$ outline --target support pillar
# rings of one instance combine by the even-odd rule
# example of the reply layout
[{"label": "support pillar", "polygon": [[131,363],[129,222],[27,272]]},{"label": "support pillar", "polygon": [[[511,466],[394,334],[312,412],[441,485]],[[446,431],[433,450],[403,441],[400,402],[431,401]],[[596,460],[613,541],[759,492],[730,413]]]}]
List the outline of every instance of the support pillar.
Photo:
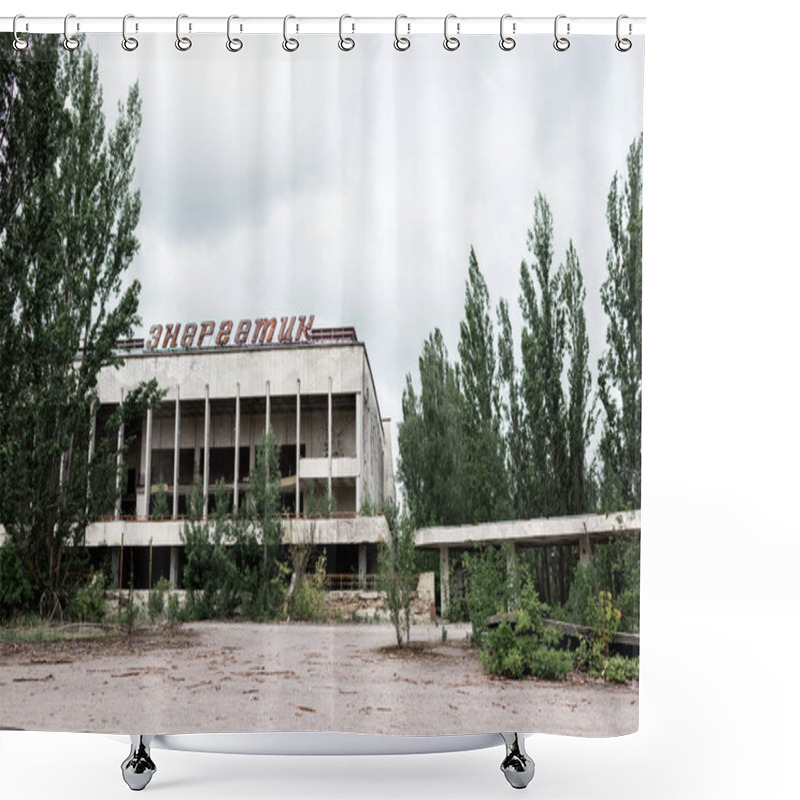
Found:
[{"label": "support pillar", "polygon": [[176,545],[170,548],[170,579],[171,589],[178,590],[179,566],[179,549]]},{"label": "support pillar", "polygon": [[363,449],[363,413],[362,392],[357,392],[355,396],[356,406],[356,456],[357,462],[356,485],[356,512],[360,512],[362,505],[362,471]]},{"label": "support pillar", "polygon": [[363,543],[359,545],[358,558],[358,566],[359,586],[362,590],[366,588],[366,578],[368,566],[367,551],[367,544]]},{"label": "support pillar", "polygon": [[295,514],[300,515],[300,447],[301,425],[301,411],[300,407],[301,403],[301,383],[299,378],[297,382],[296,409],[296,469],[295,478],[296,488],[295,495],[296,493]]},{"label": "support pillar", "polygon": [[269,434],[271,423],[271,409],[270,394],[271,396],[270,387],[270,382],[268,379],[266,382],[266,406],[265,429],[265,434]]},{"label": "support pillar", "polygon": [[210,404],[209,387],[206,383],[205,390],[205,408],[204,431],[204,448],[203,471],[203,517],[206,518],[208,514],[209,488],[210,462]]},{"label": "support pillar", "polygon": [[234,477],[233,500],[233,512],[234,516],[238,515],[239,502],[240,458],[239,452],[240,442],[240,386],[238,381],[236,385],[235,409],[234,448],[235,446],[234,461]]},{"label": "support pillar", "polygon": [[592,547],[588,536],[584,534],[579,537],[579,562],[581,566],[589,566],[592,562]]},{"label": "support pillar", "polygon": [[[121,513],[121,505],[123,460],[124,430],[124,422],[121,421],[118,429],[117,450],[117,463],[116,488],[116,498],[114,516],[114,520],[119,520]],[[124,390],[120,389],[120,406],[122,406],[124,399]]]},{"label": "support pillar", "polygon": [[328,491],[329,495],[332,494],[332,378],[329,376],[328,383],[328,440]]},{"label": "support pillar", "polygon": [[120,586],[120,571],[121,567],[120,558],[120,547],[114,547],[111,551],[111,565],[113,577],[113,586],[116,587]]},{"label": "support pillar", "polygon": [[440,593],[441,615],[443,618],[449,609],[449,592],[450,578],[449,555],[449,547],[445,546],[440,546]]},{"label": "support pillar", "polygon": [[173,519],[178,517],[180,485],[180,388],[178,384],[176,388],[175,411],[174,446],[173,488]]},{"label": "support pillar", "polygon": [[152,463],[152,438],[153,412],[151,408],[148,408],[146,418],[145,451],[144,501],[143,519],[148,519],[150,512],[150,501],[152,477],[151,475]]}]

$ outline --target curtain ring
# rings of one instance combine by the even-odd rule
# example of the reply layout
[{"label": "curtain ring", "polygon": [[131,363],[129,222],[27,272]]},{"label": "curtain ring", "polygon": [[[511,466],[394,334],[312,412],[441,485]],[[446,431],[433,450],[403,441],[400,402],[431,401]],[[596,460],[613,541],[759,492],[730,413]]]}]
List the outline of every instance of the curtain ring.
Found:
[{"label": "curtain ring", "polygon": [[238,38],[233,38],[231,35],[231,24],[234,19],[239,19],[238,15],[232,15],[228,17],[227,24],[227,35],[226,48],[231,52],[237,52],[241,50],[243,46],[242,40]]},{"label": "curtain ring", "polygon": [[[617,18],[616,27],[616,37],[615,48],[621,52],[626,52],[630,50],[632,46],[631,40],[627,38],[621,38],[620,33],[620,24],[623,19],[628,19],[628,15],[621,15]],[[630,22],[628,26],[629,30],[629,34],[633,31]]]},{"label": "curtain ring", "polygon": [[178,50],[183,51],[189,50],[192,46],[192,40],[189,38],[181,35],[180,30],[180,20],[188,17],[188,14],[179,14],[176,19],[176,38],[175,45]]},{"label": "curtain ring", "polygon": [[[457,18],[455,14],[448,14],[444,20],[444,38],[443,47],[449,51],[456,51],[460,46],[460,40],[456,37],[452,37],[448,35],[448,24],[450,19],[455,19]],[[460,23],[457,23],[457,33],[460,32]]]},{"label": "curtain ring", "polygon": [[[345,14],[339,18],[339,40],[338,45],[341,50],[346,51],[352,50],[355,46],[355,41],[350,37],[343,37],[343,23],[345,19],[352,19],[351,15]],[[355,24],[351,22],[353,33],[355,30]]]},{"label": "curtain ring", "polygon": [[80,42],[77,38],[70,36],[68,29],[68,23],[70,19],[74,19],[77,15],[73,14],[66,14],[64,21],[64,34],[63,47],[70,52],[75,50],[80,46]]},{"label": "curtain ring", "polygon": [[[402,14],[395,17],[395,36],[394,47],[399,51],[404,51],[409,49],[411,45],[410,39],[406,37],[400,37],[399,32],[399,23],[400,19],[407,19],[406,15]],[[407,32],[410,33],[410,23],[407,22]]]},{"label": "curtain ring", "polygon": [[131,14],[128,14],[123,17],[122,26],[122,40],[121,45],[124,50],[131,52],[137,49],[139,45],[138,39],[127,35],[127,21],[135,16]]},{"label": "curtain ring", "polygon": [[[560,37],[558,31],[558,24],[560,19],[567,19],[566,15],[560,14],[555,17],[554,26],[554,35],[555,39],[553,47],[560,52],[566,51],[570,46],[570,41],[565,37]],[[567,26],[567,33],[569,36],[570,30],[570,24],[568,21]]]},{"label": "curtain ring", "polygon": [[[512,19],[512,14],[503,14],[500,20],[500,39],[499,46],[502,50],[507,51],[513,50],[516,45],[515,39],[509,36],[504,36],[504,24],[506,19]],[[513,32],[515,32],[515,23],[513,27]]]},{"label": "curtain ring", "polygon": [[283,29],[283,37],[282,48],[288,52],[295,52],[299,47],[299,42],[297,38],[289,38],[287,34],[288,30],[288,20],[297,18],[292,15],[288,15],[284,18]]},{"label": "curtain ring", "polygon": [[15,50],[20,51],[26,49],[28,46],[28,41],[19,35],[17,28],[17,23],[19,19],[25,19],[24,15],[18,14],[13,18],[13,46]]}]

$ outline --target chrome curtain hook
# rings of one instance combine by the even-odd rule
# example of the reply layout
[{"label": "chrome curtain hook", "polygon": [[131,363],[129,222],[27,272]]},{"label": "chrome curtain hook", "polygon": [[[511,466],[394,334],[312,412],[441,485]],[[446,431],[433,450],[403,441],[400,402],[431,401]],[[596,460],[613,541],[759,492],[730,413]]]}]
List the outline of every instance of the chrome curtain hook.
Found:
[{"label": "chrome curtain hook", "polygon": [[[189,50],[192,46],[192,40],[189,38],[181,35],[180,28],[180,23],[182,19],[188,18],[188,14],[179,14],[176,19],[176,38],[175,45],[178,50],[183,51]],[[191,30],[191,25],[189,29]]]},{"label": "chrome curtain hook", "polygon": [[232,15],[228,17],[227,24],[227,35],[226,48],[231,52],[237,52],[241,50],[243,46],[242,40],[238,38],[233,38],[231,34],[231,24],[234,19],[239,19],[238,15]]},{"label": "chrome curtain hook", "polygon": [[[401,14],[395,18],[394,34],[395,36],[394,47],[399,51],[404,51],[409,49],[411,45],[410,39],[406,37],[400,37],[399,32],[399,22],[402,18],[407,20],[407,15]],[[407,33],[410,34],[410,23],[407,22]]]},{"label": "chrome curtain hook", "polygon": [[138,39],[128,36],[127,31],[127,23],[129,19],[133,19],[135,15],[127,14],[123,17],[122,26],[122,40],[121,45],[124,50],[131,52],[137,49],[139,45]]},{"label": "chrome curtain hook", "polygon": [[[449,51],[456,51],[460,46],[460,40],[454,36],[449,36],[448,32],[449,20],[457,18],[455,14],[448,14],[444,20],[444,38],[443,47]],[[460,23],[457,23],[456,32],[460,33]]]},{"label": "chrome curtain hook", "polygon": [[291,19],[296,19],[296,17],[292,15],[288,15],[284,18],[283,27],[283,38],[284,40],[282,44],[283,49],[289,52],[295,52],[299,47],[299,42],[297,38],[288,38],[288,21]]},{"label": "chrome curtain hook", "polygon": [[18,20],[25,19],[25,15],[18,14],[13,19],[13,46],[15,50],[20,51],[26,49],[28,46],[28,41],[19,35],[18,28]]},{"label": "chrome curtain hook", "polygon": [[73,14],[66,14],[64,21],[64,34],[63,47],[70,52],[76,50],[80,44],[79,40],[69,34],[68,25],[70,19],[74,19],[77,15]]},{"label": "chrome curtain hook", "polygon": [[[559,20],[568,18],[564,14],[560,14],[555,17],[554,26],[554,35],[555,39],[554,44],[555,49],[561,52],[566,51],[570,46],[570,41],[565,37],[560,37],[558,30]],[[567,26],[567,36],[570,32],[570,24],[568,21]]]},{"label": "chrome curtain hook", "polygon": [[[505,36],[504,29],[505,20],[513,18],[511,14],[503,14],[500,20],[500,39],[499,46],[502,50],[507,51],[513,50],[516,45],[515,39],[510,36]],[[515,24],[512,29],[515,33]]]},{"label": "chrome curtain hook", "polygon": [[[338,45],[341,50],[346,51],[351,51],[355,46],[355,42],[353,38],[349,37],[344,37],[343,32],[343,24],[345,19],[352,19],[351,15],[345,14],[339,18],[339,40]],[[355,31],[355,23],[351,23],[353,34]]]},{"label": "chrome curtain hook", "polygon": [[[621,21],[624,19],[629,19],[627,15],[621,15],[617,18],[616,25],[616,37],[615,48],[621,52],[626,52],[630,50],[632,46],[631,40],[627,38],[621,38],[620,32],[621,30]],[[629,22],[628,27],[628,34],[632,34],[632,26]]]}]

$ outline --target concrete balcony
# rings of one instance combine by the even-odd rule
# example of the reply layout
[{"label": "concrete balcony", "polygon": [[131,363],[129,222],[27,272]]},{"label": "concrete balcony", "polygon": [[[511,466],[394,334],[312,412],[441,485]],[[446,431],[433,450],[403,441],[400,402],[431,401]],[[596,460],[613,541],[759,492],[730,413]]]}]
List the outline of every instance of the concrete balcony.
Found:
[{"label": "concrete balcony", "polygon": [[[282,523],[284,544],[295,544],[306,543],[318,545],[357,544],[379,543],[389,532],[384,516],[353,516],[310,519],[300,518],[283,519]],[[93,523],[86,529],[86,546],[91,547],[119,547],[124,541],[125,546],[149,546],[152,537],[152,546],[182,546],[181,535],[186,520],[147,521],[119,520]]]},{"label": "concrete balcony", "polygon": [[[326,480],[328,476],[328,466],[329,462],[327,458],[300,458],[299,473],[301,479],[315,479]],[[358,462],[356,457],[350,458],[341,457],[330,459],[332,479],[343,478],[356,478],[358,474]]]}]

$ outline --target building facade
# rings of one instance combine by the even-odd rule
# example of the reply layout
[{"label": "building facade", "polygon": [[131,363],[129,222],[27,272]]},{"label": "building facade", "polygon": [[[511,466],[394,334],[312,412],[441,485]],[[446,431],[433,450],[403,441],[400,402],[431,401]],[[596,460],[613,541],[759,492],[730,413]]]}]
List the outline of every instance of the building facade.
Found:
[{"label": "building facade", "polygon": [[[241,507],[248,490],[260,437],[271,428],[278,451],[281,476],[281,497],[285,543],[309,541],[326,551],[329,572],[336,576],[363,575],[377,571],[377,545],[387,529],[383,516],[361,512],[366,509],[380,509],[395,493],[389,420],[382,419],[366,348],[352,328],[314,329],[301,316],[296,335],[283,319],[279,335],[274,342],[275,319],[267,337],[258,335],[258,321],[240,321],[234,335],[232,322],[183,325],[152,326],[149,339],[126,342],[125,363],[120,369],[106,368],[99,375],[95,430],[100,432],[125,395],[141,383],[155,378],[165,395],[158,408],[149,412],[135,431],[118,430],[118,440],[134,440],[120,457],[119,500],[112,516],[89,526],[85,540],[95,560],[111,559],[115,575],[126,587],[132,579],[135,588],[146,588],[163,575],[179,588],[182,559],[181,533],[189,496],[196,485],[202,487],[204,515],[214,510],[214,485],[223,480],[234,507]],[[329,492],[335,509],[329,518],[309,520],[308,515]],[[165,493],[169,514],[153,518],[155,499]],[[212,325],[212,333],[204,341],[195,334]],[[187,346],[186,331],[193,331]]]}]

